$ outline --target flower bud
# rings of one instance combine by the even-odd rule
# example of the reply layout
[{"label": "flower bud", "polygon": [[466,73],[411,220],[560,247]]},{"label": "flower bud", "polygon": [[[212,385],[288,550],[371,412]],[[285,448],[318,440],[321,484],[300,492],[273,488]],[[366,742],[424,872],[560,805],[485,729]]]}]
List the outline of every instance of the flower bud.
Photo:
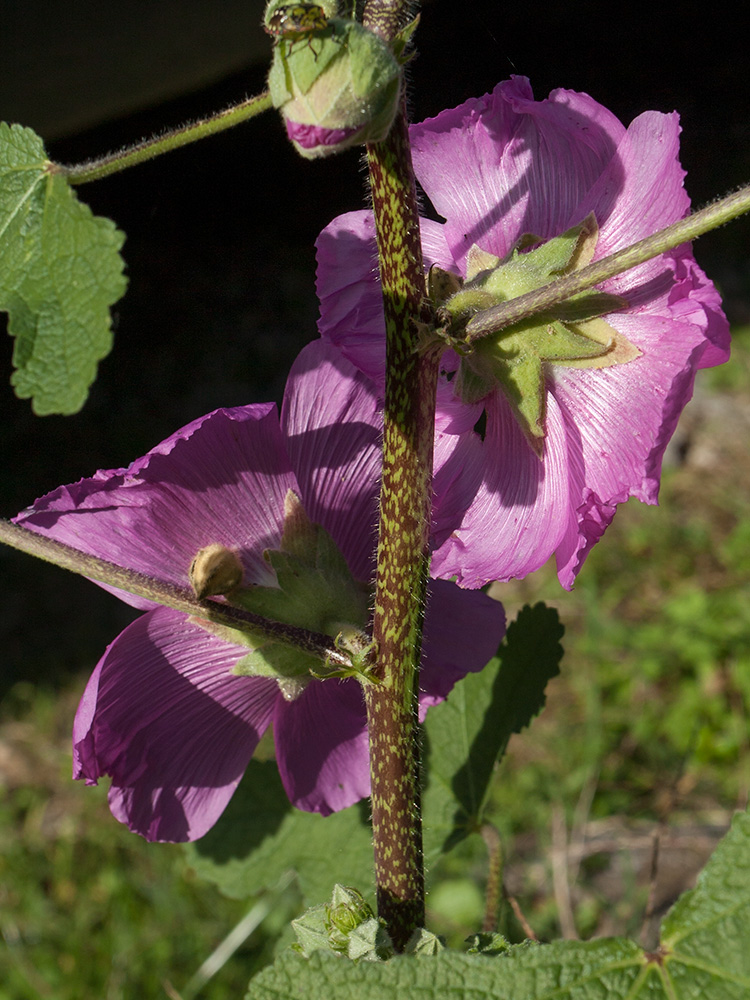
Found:
[{"label": "flower bud", "polygon": [[188,574],[192,588],[199,599],[210,596],[227,594],[238,587],[243,578],[243,567],[236,552],[220,544],[211,544],[199,550],[192,561]]},{"label": "flower bud", "polygon": [[289,138],[303,157],[312,158],[331,155],[352,145],[382,140],[387,133],[397,109],[400,90],[401,66],[386,42],[357,22],[337,17],[325,18],[322,9],[309,3],[293,7],[279,7],[271,17],[277,38],[269,79],[269,87],[274,105],[282,113]]}]

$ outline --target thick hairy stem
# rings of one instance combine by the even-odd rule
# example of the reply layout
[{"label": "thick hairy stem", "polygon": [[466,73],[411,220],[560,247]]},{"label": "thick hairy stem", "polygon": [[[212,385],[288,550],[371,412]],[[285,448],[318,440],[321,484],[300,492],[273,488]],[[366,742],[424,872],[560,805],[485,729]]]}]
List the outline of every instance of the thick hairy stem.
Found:
[{"label": "thick hairy stem", "polygon": [[424,897],[417,727],[418,670],[429,559],[432,457],[437,359],[416,353],[415,319],[424,319],[425,285],[415,192],[405,115],[402,108],[386,140],[368,148],[368,163],[377,231],[387,337],[387,374],[384,419],[384,449],[375,609],[373,633],[378,649],[377,684],[367,685],[366,698],[370,739],[373,826],[378,907],[397,948],[403,948],[414,929],[424,923]]},{"label": "thick hairy stem", "polygon": [[363,20],[365,27],[389,41],[394,37],[400,28],[405,7],[411,10],[411,6],[397,0],[368,0],[365,10]]}]

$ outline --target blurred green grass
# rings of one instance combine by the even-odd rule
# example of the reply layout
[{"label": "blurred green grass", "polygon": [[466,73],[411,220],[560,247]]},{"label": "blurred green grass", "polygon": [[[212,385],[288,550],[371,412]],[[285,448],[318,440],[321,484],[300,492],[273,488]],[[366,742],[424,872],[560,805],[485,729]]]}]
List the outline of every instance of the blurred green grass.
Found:
[{"label": "blurred green grass", "polygon": [[[558,607],[566,628],[563,674],[550,685],[547,708],[531,729],[514,738],[494,784],[490,816],[502,834],[506,885],[540,938],[567,933],[640,933],[647,900],[671,856],[664,850],[656,878],[646,877],[654,831],[680,832],[693,860],[670,872],[655,911],[688,885],[734,808],[746,805],[750,780],[750,471],[750,328],[736,332],[731,364],[700,375],[696,399],[682,421],[664,475],[659,509],[628,503],[589,558],[572,593],[561,592],[551,565],[530,578],[497,589],[511,616],[525,603],[543,600]],[[254,901],[227,900],[192,876],[177,845],[148,845],[110,817],[104,787],[92,789],[70,781],[69,729],[86,677],[82,674],[61,693],[46,685],[15,684],[3,704],[0,723],[0,1000],[176,997],[207,956],[249,910]],[[486,867],[483,843],[477,836],[462,845],[431,872],[434,890],[429,902],[430,925],[456,943],[480,922]],[[293,891],[197,996],[219,1000],[241,994],[251,973],[267,961],[282,924],[294,911]],[[524,936],[507,903],[501,907],[500,927],[514,939]]]},{"label": "blurred green grass", "polygon": [[[224,898],[192,876],[179,845],[149,845],[117,822],[108,813],[105,783],[93,789],[70,780],[70,729],[79,690],[72,689],[61,696],[19,683],[4,704],[0,743],[4,787],[0,803],[0,1000],[161,997],[169,980],[179,989],[253,904]],[[243,995],[249,973],[269,960],[267,937],[241,950],[211,983],[209,995],[217,1000]]]}]

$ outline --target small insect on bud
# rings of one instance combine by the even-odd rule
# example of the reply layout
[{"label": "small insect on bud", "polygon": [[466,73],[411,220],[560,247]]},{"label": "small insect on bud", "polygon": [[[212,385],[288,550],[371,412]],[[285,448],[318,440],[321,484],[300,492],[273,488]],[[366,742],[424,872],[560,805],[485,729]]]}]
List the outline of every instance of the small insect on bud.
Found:
[{"label": "small insect on bud", "polygon": [[243,575],[242,565],[236,552],[220,544],[211,544],[199,550],[191,563],[188,574],[191,585],[198,599],[210,596],[227,594],[240,585]]},{"label": "small insect on bud", "polygon": [[301,3],[277,6],[273,8],[264,25],[264,30],[270,35],[280,40],[285,39],[291,40],[292,44],[304,38],[312,49],[313,34],[325,31],[328,26],[328,21],[322,7],[316,4],[308,3]]}]

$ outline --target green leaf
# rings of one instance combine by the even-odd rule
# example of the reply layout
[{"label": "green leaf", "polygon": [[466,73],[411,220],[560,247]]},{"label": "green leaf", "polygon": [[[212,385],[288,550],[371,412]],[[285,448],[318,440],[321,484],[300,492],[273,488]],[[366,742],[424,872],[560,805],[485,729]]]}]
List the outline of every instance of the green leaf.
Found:
[{"label": "green leaf", "polygon": [[719,845],[699,877],[696,888],[684,894],[664,919],[661,932],[662,948],[667,954],[667,970],[674,983],[690,981],[703,984],[695,996],[750,997],[750,949],[748,945],[750,921],[750,812],[735,815],[731,829]]},{"label": "green leaf", "polygon": [[371,830],[367,821],[368,807],[365,802],[326,817],[297,810],[291,806],[281,783],[275,762],[251,761],[240,785],[220,820],[204,838],[186,846],[188,860],[200,876],[215,883],[226,896],[243,898],[275,885],[283,874],[291,869],[296,871],[301,892],[307,907],[329,900],[335,882],[357,887],[365,896],[370,893],[373,880]]},{"label": "green leaf", "polygon": [[558,674],[562,650],[559,641],[564,631],[556,611],[540,603],[533,607],[525,606],[509,629],[498,656],[479,673],[467,675],[454,689],[446,701],[430,709],[425,722],[427,777],[423,798],[426,852],[429,859],[449,849],[479,825],[495,763],[504,753],[512,733],[520,732],[544,706],[546,684]]},{"label": "green leaf", "polygon": [[[555,945],[515,949],[508,955],[495,958],[444,951],[432,957],[397,957],[385,963],[354,963],[317,951],[308,961],[287,953],[251,981],[245,1000],[307,1000],[312,997],[323,997],[327,1000],[350,1000],[361,997],[370,1000],[391,1000],[395,997],[407,997],[411,1000],[448,1000],[546,1000],[600,1000],[624,997],[638,973],[638,947],[631,943],[617,949],[615,941],[576,946],[579,953],[574,961],[566,962],[567,942]],[[589,991],[573,995],[566,987],[569,982],[583,982],[592,977],[596,980]]]},{"label": "green leaf", "polygon": [[88,206],[81,204],[63,175],[52,170],[41,140],[31,129],[0,123],[0,309],[9,312],[9,333],[16,338],[11,381],[19,398],[31,398],[35,414],[73,414],[83,406],[99,362],[112,347],[109,307],[123,295],[127,284],[119,251],[125,238],[110,220],[94,216]]},{"label": "green leaf", "polygon": [[405,996],[413,1000],[482,1000],[649,1000],[746,1000],[750,993],[750,949],[747,944],[750,921],[750,814],[739,815],[702,874],[696,889],[683,895],[663,923],[661,947],[648,953],[633,942],[622,939],[605,939],[588,942],[559,941],[549,945],[515,946],[493,958],[445,951],[432,958],[398,957],[384,964],[356,963],[318,952],[308,962],[293,954],[286,954],[251,981],[246,1000],[287,1000],[323,996],[327,1000],[348,1000],[352,997],[366,997],[370,1000],[393,1000],[393,996]]}]

